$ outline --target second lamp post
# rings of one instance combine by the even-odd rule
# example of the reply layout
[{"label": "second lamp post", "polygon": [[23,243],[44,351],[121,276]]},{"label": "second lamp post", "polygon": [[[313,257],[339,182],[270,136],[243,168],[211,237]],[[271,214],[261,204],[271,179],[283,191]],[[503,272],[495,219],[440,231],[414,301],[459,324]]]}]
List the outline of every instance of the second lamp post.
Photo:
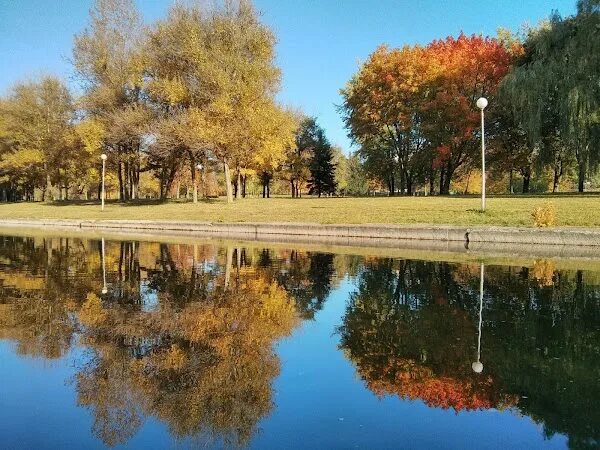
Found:
[{"label": "second lamp post", "polygon": [[104,211],[105,201],[105,169],[107,157],[107,155],[103,153],[100,157],[102,161],[102,180],[101,185],[102,183],[101,192],[101,210]]}]

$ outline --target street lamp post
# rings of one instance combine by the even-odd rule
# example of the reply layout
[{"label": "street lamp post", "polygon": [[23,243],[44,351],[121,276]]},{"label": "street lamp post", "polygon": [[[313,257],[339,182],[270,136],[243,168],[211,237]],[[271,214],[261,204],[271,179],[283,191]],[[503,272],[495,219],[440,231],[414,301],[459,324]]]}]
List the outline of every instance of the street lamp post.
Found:
[{"label": "street lamp post", "polygon": [[100,157],[102,161],[102,177],[101,198],[101,210],[104,211],[105,203],[105,169],[107,157],[107,155],[103,153]]},{"label": "street lamp post", "polygon": [[[198,183],[196,179],[194,181],[193,204],[198,202]],[[202,175],[202,173],[201,172],[203,168],[203,164],[199,163],[195,166],[195,169],[197,169],[200,175],[201,177]]]},{"label": "street lamp post", "polygon": [[481,142],[482,164],[482,181],[481,190],[482,188],[481,197],[481,210],[485,212],[486,206],[486,180],[485,157],[485,140],[484,117],[484,110],[488,104],[487,98],[482,97],[477,100],[476,105],[481,111]]}]

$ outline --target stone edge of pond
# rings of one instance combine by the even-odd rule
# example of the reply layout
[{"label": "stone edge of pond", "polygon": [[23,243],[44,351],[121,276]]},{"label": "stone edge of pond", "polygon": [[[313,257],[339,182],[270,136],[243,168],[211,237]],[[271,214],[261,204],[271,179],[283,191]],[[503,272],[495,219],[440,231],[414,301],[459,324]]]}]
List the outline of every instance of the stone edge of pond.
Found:
[{"label": "stone edge of pond", "polygon": [[485,244],[510,244],[519,246],[526,245],[600,247],[600,229],[590,228],[531,228],[484,226],[477,227],[434,225],[333,224],[271,222],[259,223],[225,223],[190,221],[122,220],[79,220],[57,219],[0,219],[0,227],[17,227],[96,230],[101,231],[150,232],[171,232],[193,236],[217,236],[258,239],[276,236],[293,240],[300,238],[318,238],[320,242],[335,241],[346,239],[359,240],[367,245],[370,240],[378,241],[379,245],[388,242],[390,247],[395,247],[399,241],[429,241],[462,243],[469,248],[478,247]]}]

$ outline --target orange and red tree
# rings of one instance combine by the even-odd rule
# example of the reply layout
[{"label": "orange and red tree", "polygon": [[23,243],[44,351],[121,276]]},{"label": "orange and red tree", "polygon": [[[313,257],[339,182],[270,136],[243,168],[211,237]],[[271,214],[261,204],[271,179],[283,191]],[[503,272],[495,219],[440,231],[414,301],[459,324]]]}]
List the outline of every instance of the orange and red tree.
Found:
[{"label": "orange and red tree", "polygon": [[394,191],[396,176],[400,182],[400,191],[410,193],[415,183],[429,181],[433,186],[433,177],[439,173],[440,193],[448,193],[453,175],[458,168],[465,164],[478,162],[479,112],[474,105],[479,96],[493,97],[499,84],[511,66],[514,52],[497,39],[478,35],[468,36],[462,34],[457,38],[450,37],[434,41],[425,47],[415,46],[392,49],[382,46],[375,51],[341,92],[344,99],[342,110],[352,138],[361,145],[361,154],[368,170],[377,174]]},{"label": "orange and red tree", "polygon": [[427,51],[430,68],[434,73],[430,81],[428,101],[423,105],[424,131],[434,155],[434,164],[440,175],[440,193],[445,194],[449,193],[451,180],[456,170],[463,165],[480,162],[479,147],[479,112],[475,106],[475,101],[482,96],[492,99],[501,81],[508,72],[512,63],[513,53],[497,39],[475,35],[469,36],[461,34],[457,39],[451,37],[433,42],[427,46]]}]

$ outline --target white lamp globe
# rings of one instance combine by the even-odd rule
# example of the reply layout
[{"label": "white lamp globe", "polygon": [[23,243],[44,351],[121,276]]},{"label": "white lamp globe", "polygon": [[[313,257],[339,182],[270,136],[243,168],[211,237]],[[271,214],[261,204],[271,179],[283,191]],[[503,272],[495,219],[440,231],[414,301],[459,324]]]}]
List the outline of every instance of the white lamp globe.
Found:
[{"label": "white lamp globe", "polygon": [[202,170],[203,166],[203,165],[199,163],[199,164],[196,165],[196,167],[198,170]]},{"label": "white lamp globe", "polygon": [[481,373],[483,370],[483,365],[481,362],[477,361],[472,363],[472,370],[476,373]]},{"label": "white lamp globe", "polygon": [[482,97],[477,100],[476,105],[479,109],[483,110],[484,109],[488,106],[488,101],[486,98]]},{"label": "white lamp globe", "polygon": [[102,153],[100,157],[103,161],[107,160],[107,155],[103,153],[103,155]]},{"label": "white lamp globe", "polygon": [[103,288],[101,291],[102,294],[107,294],[108,290],[107,288]]}]

